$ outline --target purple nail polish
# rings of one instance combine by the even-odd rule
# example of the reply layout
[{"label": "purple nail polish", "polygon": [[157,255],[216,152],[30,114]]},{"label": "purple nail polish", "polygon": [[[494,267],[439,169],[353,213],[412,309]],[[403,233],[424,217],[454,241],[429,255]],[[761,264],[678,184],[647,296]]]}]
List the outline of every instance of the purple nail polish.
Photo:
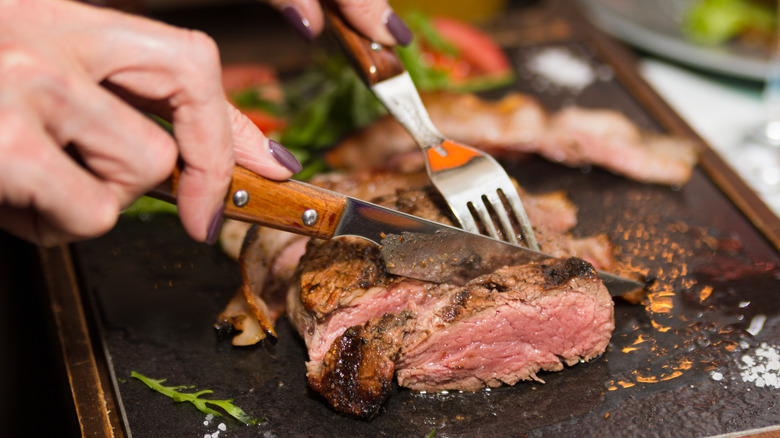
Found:
[{"label": "purple nail polish", "polygon": [[271,154],[276,160],[280,164],[295,174],[302,170],[302,166],[292,153],[279,143],[269,138],[269,149]]},{"label": "purple nail polish", "polygon": [[223,221],[223,217],[225,206],[223,203],[217,210],[212,217],[210,221],[206,239],[206,243],[210,245],[214,245],[217,241],[220,233]]},{"label": "purple nail polish", "polygon": [[307,19],[302,16],[298,9],[292,6],[286,6],[281,11],[283,15],[293,27],[305,40],[311,42],[314,38],[314,34]]},{"label": "purple nail polish", "polygon": [[405,23],[395,12],[391,12],[387,17],[386,24],[387,29],[400,45],[404,46],[408,46],[411,42],[413,38],[413,35],[411,31]]}]

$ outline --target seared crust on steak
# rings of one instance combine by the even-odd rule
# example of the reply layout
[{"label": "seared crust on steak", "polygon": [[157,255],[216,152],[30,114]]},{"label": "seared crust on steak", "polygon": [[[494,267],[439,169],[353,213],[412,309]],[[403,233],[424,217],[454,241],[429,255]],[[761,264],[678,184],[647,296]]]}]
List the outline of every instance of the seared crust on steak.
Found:
[{"label": "seared crust on steak", "polygon": [[380,251],[376,246],[361,239],[335,239],[331,241],[310,240],[307,246],[307,263],[300,267],[300,287],[305,293],[300,296],[304,306],[319,319],[341,306],[347,305],[356,293],[372,287],[386,286],[391,280],[386,271]]},{"label": "seared crust on steak", "polygon": [[[283,311],[284,295],[291,283],[294,270],[309,238],[263,227],[253,227],[245,236],[239,258],[244,283],[219,318],[216,326],[223,328],[232,327],[240,332],[233,340],[234,345],[251,345],[269,336],[274,337],[273,326]],[[332,190],[383,204],[388,207],[450,225],[455,223],[443,200],[434,189],[423,185],[429,181],[424,173],[401,174],[384,171],[364,171],[353,174],[320,174],[313,183]],[[580,238],[574,238],[568,232],[576,223],[577,208],[561,193],[530,194],[518,188],[529,218],[534,227],[537,240],[546,253],[560,257],[576,256],[585,259],[599,269],[609,270],[614,264],[612,245],[604,235]],[[384,267],[377,258],[378,253],[363,242],[362,251],[375,256],[367,258],[374,262],[363,268],[367,274],[383,272]],[[328,293],[331,297],[319,302],[316,312],[327,312],[346,299],[338,294]],[[235,240],[237,229],[225,226],[226,233],[221,238]],[[336,258],[328,248],[322,262],[327,263]],[[286,302],[287,306],[301,306],[298,302]],[[363,280],[365,287],[374,280]],[[313,296],[312,301],[321,299]]]},{"label": "seared crust on steak", "polygon": [[395,369],[394,363],[397,359],[403,343],[403,337],[410,322],[413,318],[413,312],[405,311],[397,315],[387,314],[361,325],[351,327],[335,340],[326,354],[317,374],[310,373],[308,377],[309,385],[325,397],[332,406],[339,411],[361,417],[369,418],[375,415],[389,394]]},{"label": "seared crust on steak", "polygon": [[[560,371],[564,364],[570,365],[597,357],[606,349],[613,327],[613,302],[591,265],[579,259],[553,259],[540,263],[505,268],[473,280],[463,287],[433,286],[424,294],[411,297],[404,309],[393,313],[376,314],[364,323],[332,331],[335,335],[326,353],[318,361],[316,351],[307,365],[309,385],[324,395],[337,410],[359,416],[368,417],[374,415],[390,390],[393,373],[397,374],[399,384],[419,391],[434,391],[447,389],[472,390],[531,379],[539,380],[538,371]],[[315,321],[315,331],[331,331],[332,318],[326,317]],[[370,306],[376,295],[352,303],[347,312],[363,305]]]}]

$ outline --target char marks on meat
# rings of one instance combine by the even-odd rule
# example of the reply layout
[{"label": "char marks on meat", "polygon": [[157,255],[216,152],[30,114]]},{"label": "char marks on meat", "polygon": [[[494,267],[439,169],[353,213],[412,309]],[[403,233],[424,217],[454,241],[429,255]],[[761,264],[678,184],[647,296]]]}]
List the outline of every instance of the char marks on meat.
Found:
[{"label": "char marks on meat", "polygon": [[[466,285],[436,284],[387,274],[377,247],[359,238],[341,238],[328,241],[308,239],[275,230],[253,227],[245,239],[240,258],[244,284],[221,317],[224,323],[242,322],[247,327],[259,326],[254,335],[238,336],[241,345],[269,334],[283,304],[288,318],[305,340],[309,356],[306,364],[308,383],[339,411],[366,418],[376,415],[389,393],[394,375],[401,386],[428,391],[451,389],[469,390],[515,383],[527,379],[541,380],[538,374],[599,356],[606,348],[614,325],[612,299],[592,267],[607,269],[614,263],[611,246],[604,235],[575,239],[568,232],[576,224],[576,209],[562,194],[532,195],[520,190],[543,251],[557,257],[540,263],[506,267],[469,281]],[[317,184],[439,222],[452,224],[452,216],[435,190],[420,185],[428,180],[418,173],[405,175],[382,172],[362,172],[352,175],[321,176]]]},{"label": "char marks on meat", "polygon": [[408,322],[414,315],[410,312],[406,311],[396,315],[389,313],[360,325],[348,328],[333,343],[324,358],[317,374],[310,373],[308,380],[311,387],[325,397],[335,409],[360,417],[369,418],[375,415],[389,394],[395,370],[395,364],[402,346]]},{"label": "char marks on meat", "polygon": [[[343,412],[365,417],[375,414],[387,396],[394,372],[400,385],[419,391],[474,390],[531,379],[541,380],[537,374],[541,371],[559,371],[564,366],[591,359],[604,352],[613,330],[613,301],[590,264],[579,259],[571,258],[505,268],[473,280],[465,286],[429,285],[406,279],[396,279],[393,285],[380,292],[376,290],[348,291],[350,305],[317,318],[311,313],[293,319],[308,322],[298,328],[307,340],[311,359],[307,364],[309,385],[325,396],[332,405]],[[341,312],[362,315],[344,322]],[[392,304],[383,309],[376,304],[378,300]],[[300,288],[301,298],[307,294],[306,288]],[[306,312],[310,310],[299,306],[296,311]],[[305,255],[301,262],[305,272]]]},{"label": "char marks on meat", "polygon": [[[530,153],[538,154],[552,161],[575,167],[594,165],[639,181],[682,186],[687,182],[697,161],[697,153],[692,143],[676,137],[643,131],[621,113],[611,110],[568,107],[550,115],[534,98],[514,93],[496,101],[485,101],[473,94],[423,93],[422,98],[435,125],[448,137],[466,144],[484,149],[497,158],[516,159]],[[389,115],[346,138],[329,153],[328,160],[334,167],[344,169],[362,169],[368,167],[387,167],[406,172],[423,169],[422,159],[411,136]]]}]

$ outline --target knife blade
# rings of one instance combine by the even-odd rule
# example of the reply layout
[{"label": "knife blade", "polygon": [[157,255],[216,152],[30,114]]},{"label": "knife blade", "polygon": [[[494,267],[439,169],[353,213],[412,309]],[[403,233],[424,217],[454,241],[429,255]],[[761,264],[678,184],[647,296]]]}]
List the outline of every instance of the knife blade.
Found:
[{"label": "knife blade", "polygon": [[[295,180],[272,181],[236,165],[224,213],[225,217],[317,238],[328,239],[343,236],[354,236],[369,240],[378,246],[386,264],[387,271],[393,274],[439,283],[464,284],[471,279],[493,271],[503,266],[546,260],[552,256],[513,244],[400,212]],[[605,272],[596,271],[613,297],[644,288],[642,283]],[[149,194],[160,199],[175,203],[179,172],[178,167],[169,179]]]}]

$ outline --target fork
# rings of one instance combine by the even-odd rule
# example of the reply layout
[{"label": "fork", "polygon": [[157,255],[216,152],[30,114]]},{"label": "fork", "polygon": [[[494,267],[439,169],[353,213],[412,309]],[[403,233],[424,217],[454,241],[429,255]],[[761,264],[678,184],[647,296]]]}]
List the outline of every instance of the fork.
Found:
[{"label": "fork", "polygon": [[519,244],[512,220],[518,224],[523,241],[527,247],[539,251],[538,245],[526,213],[516,189],[503,167],[489,155],[472,147],[459,144],[444,137],[433,124],[411,78],[393,49],[372,42],[355,31],[347,24],[330,1],[324,1],[325,13],[329,28],[358,74],[391,114],[400,122],[411,135],[423,153],[428,174],[434,186],[442,195],[462,227],[468,231]]}]

